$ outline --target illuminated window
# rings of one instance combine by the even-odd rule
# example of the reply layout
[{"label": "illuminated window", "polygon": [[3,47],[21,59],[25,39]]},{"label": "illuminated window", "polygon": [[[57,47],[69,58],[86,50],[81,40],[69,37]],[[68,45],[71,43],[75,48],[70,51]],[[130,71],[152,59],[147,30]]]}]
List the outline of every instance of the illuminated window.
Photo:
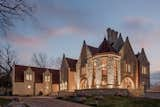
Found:
[{"label": "illuminated window", "polygon": [[131,67],[129,63],[128,66],[128,72],[131,72]]},{"label": "illuminated window", "polygon": [[26,80],[32,81],[32,73],[27,72],[26,75]]},{"label": "illuminated window", "polygon": [[45,75],[45,81],[48,82],[50,81],[50,75]]},{"label": "illuminated window", "polygon": [[130,74],[131,70],[131,65],[126,63],[126,72],[129,72]]},{"label": "illuminated window", "polygon": [[128,66],[126,62],[126,73],[128,70]]},{"label": "illuminated window", "polygon": [[94,62],[94,66],[96,66],[96,62]]},{"label": "illuminated window", "polygon": [[144,66],[142,66],[142,74],[147,74],[146,67]]}]

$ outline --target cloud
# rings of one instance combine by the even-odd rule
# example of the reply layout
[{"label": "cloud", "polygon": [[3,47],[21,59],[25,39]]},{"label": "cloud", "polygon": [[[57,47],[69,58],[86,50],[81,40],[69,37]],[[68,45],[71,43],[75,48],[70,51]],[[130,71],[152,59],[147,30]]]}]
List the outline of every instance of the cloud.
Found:
[{"label": "cloud", "polygon": [[37,33],[33,35],[24,35],[12,32],[8,33],[8,36],[4,39],[6,39],[6,41],[16,44],[18,46],[26,47],[31,48],[39,47],[47,43],[47,41],[53,38],[56,38],[58,36],[65,36],[69,34],[73,34],[77,36],[78,35],[87,35],[91,32],[88,32],[87,30],[79,28],[72,26],[64,26],[66,27],[54,28],[47,28],[43,29],[40,33]]},{"label": "cloud", "polygon": [[[48,24],[48,21],[50,25],[50,23],[54,23],[50,26],[54,26],[57,27],[57,26],[65,24],[65,25],[72,26],[83,27],[81,28],[85,27],[85,28],[89,25],[85,22],[87,22],[91,19],[88,18],[88,16],[90,17],[92,13],[85,10],[85,11],[82,9],[80,9],[74,6],[72,6],[73,4],[68,3],[56,1],[56,2],[54,1],[50,2],[52,1],[46,2],[40,1],[38,6],[37,9],[36,15],[37,13],[37,17],[40,21],[41,24],[42,23]],[[42,22],[41,21],[42,19],[44,21]]]},{"label": "cloud", "polygon": [[123,22],[122,28],[123,27],[129,30],[136,31],[144,31],[148,30],[152,27],[153,27],[154,22],[150,19],[145,17],[136,17],[126,16],[128,17],[124,17]]},{"label": "cloud", "polygon": [[125,17],[124,17],[121,25],[125,32],[129,32],[130,34],[130,35],[134,36],[136,44],[138,43],[139,46],[145,48],[146,46],[146,48],[150,47],[150,48],[157,43],[160,38],[160,27],[158,23],[159,22],[157,22],[153,19],[146,17],[134,16],[130,17],[132,16],[127,16]]},{"label": "cloud", "polygon": [[16,32],[16,34],[12,32],[12,35],[11,33],[8,35],[11,35],[6,37],[6,41],[8,41],[8,42],[16,44],[18,46],[31,47],[35,47],[39,45],[44,41],[45,41],[45,38],[44,37],[36,36],[31,35],[33,36],[25,35],[17,34]]},{"label": "cloud", "polygon": [[77,34],[83,35],[87,35],[89,32],[87,30],[79,28],[72,26],[68,26],[64,27],[56,29],[47,29],[46,34],[47,35],[53,36],[57,36],[71,34],[75,34],[79,35]]}]

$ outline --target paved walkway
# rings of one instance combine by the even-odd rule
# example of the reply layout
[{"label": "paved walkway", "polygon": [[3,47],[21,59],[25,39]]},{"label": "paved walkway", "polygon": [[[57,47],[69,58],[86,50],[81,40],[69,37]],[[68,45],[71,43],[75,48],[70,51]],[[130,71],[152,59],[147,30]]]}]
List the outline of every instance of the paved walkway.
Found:
[{"label": "paved walkway", "polygon": [[69,102],[56,99],[51,97],[43,98],[44,97],[40,98],[35,98],[27,97],[29,98],[25,97],[27,98],[22,98],[22,101],[31,107],[90,107],[88,106],[76,103]]}]

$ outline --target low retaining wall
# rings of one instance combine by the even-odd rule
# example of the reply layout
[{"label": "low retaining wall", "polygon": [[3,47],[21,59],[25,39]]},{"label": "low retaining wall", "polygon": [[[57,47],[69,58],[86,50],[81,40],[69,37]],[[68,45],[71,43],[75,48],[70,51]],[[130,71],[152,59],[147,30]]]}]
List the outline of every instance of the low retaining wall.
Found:
[{"label": "low retaining wall", "polygon": [[160,91],[158,92],[153,91],[149,91],[145,93],[145,97],[149,98],[160,99]]},{"label": "low retaining wall", "polygon": [[64,91],[60,91],[58,94],[58,96],[75,96],[76,95],[75,92],[70,92]]},{"label": "low retaining wall", "polygon": [[128,90],[126,89],[121,89],[114,88],[110,89],[87,89],[77,90],[75,91],[76,95],[82,96],[86,96],[99,95],[115,95],[128,96],[129,94]]}]

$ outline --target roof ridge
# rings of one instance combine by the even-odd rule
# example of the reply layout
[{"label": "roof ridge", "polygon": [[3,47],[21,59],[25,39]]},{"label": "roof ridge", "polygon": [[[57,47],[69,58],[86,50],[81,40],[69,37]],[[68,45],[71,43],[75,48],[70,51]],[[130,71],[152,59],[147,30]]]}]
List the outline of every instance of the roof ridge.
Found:
[{"label": "roof ridge", "polygon": [[55,70],[59,70],[57,69],[51,68],[45,67],[47,68],[41,67],[31,66],[23,65],[15,64],[15,66],[23,67],[30,68],[42,69]]},{"label": "roof ridge", "polygon": [[68,57],[64,57],[67,59],[75,60],[79,60],[77,59]]},{"label": "roof ridge", "polygon": [[94,48],[95,48],[99,49],[97,47],[90,45],[87,44],[87,46]]}]

